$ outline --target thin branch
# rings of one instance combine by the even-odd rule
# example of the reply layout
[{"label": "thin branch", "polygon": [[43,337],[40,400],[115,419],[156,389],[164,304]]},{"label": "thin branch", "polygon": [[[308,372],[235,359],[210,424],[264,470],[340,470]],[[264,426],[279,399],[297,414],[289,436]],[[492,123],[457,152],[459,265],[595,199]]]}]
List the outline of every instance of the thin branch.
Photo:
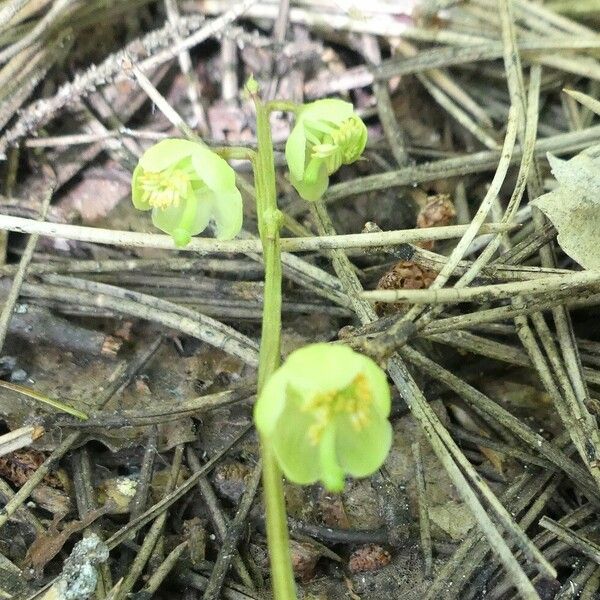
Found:
[{"label": "thin branch", "polygon": [[[262,253],[262,247],[259,239],[239,239],[227,241],[195,237],[183,248],[177,247],[170,236],[158,234],[141,233],[46,222],[0,214],[0,230],[5,230],[87,242],[125,247],[153,248],[205,254],[212,253]],[[467,231],[468,225],[451,226],[401,230],[369,234],[356,234],[301,238],[281,238],[281,249],[286,252],[304,252],[340,248],[375,248],[388,245],[421,241],[450,239],[461,237]],[[482,226],[479,230],[480,234],[506,232],[511,228],[490,223]]]},{"label": "thin branch", "polygon": [[[0,351],[2,350],[6,337],[14,308],[19,296],[20,290],[26,275],[29,264],[31,261],[39,239],[39,234],[35,233],[29,237],[22,256],[20,260],[18,269],[14,277],[12,286],[8,295],[4,302],[0,316]],[[47,193],[42,205],[40,218],[43,222],[47,214],[54,191],[54,185]]]},{"label": "thin branch", "polygon": [[511,298],[515,295],[538,296],[544,297],[555,291],[569,288],[574,292],[581,287],[593,289],[600,283],[600,272],[592,271],[584,271],[562,275],[525,281],[466,288],[451,288],[412,290],[408,289],[394,290],[379,290],[363,292],[362,296],[372,302],[403,302],[415,304],[449,304],[465,302],[476,302],[481,303]]}]

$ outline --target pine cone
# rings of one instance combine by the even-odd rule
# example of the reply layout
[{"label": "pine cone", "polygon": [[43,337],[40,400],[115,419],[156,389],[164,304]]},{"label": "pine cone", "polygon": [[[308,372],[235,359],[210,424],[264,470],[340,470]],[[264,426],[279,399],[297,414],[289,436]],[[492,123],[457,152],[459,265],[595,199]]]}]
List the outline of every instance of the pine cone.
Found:
[{"label": "pine cone", "polygon": [[[410,289],[423,289],[428,288],[437,276],[436,272],[424,268],[411,261],[399,261],[386,273],[380,279],[376,287],[381,290]],[[375,307],[377,312],[381,315],[401,312],[405,312],[405,304],[401,303],[376,303]]]},{"label": "pine cone", "polygon": [[[416,224],[418,228],[424,228],[444,226],[450,225],[454,220],[456,213],[452,200],[448,194],[436,194],[438,195],[429,196],[427,204],[419,211]],[[421,247],[430,250],[434,248],[434,241],[426,241],[418,244]]]},{"label": "pine cone", "polygon": [[378,570],[387,565],[391,562],[391,556],[389,552],[379,545],[371,544],[367,544],[356,549],[350,556],[348,564],[349,570],[354,573]]}]

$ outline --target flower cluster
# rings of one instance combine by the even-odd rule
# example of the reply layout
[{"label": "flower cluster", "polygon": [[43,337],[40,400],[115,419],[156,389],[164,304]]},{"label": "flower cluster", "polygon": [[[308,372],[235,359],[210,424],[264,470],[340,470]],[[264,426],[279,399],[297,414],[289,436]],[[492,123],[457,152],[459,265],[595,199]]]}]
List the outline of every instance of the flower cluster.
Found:
[{"label": "flower cluster", "polygon": [[308,484],[321,480],[330,491],[339,491],[344,488],[344,476],[363,477],[371,474],[381,466],[391,446],[392,432],[388,417],[390,409],[390,392],[385,373],[369,358],[355,352],[346,346],[319,343],[307,346],[293,352],[267,382],[255,406],[254,420],[261,435],[268,439],[287,478],[295,483]]},{"label": "flower cluster", "polygon": [[[215,223],[217,239],[232,239],[240,232],[242,224],[242,202],[240,193],[235,184],[235,173],[225,160],[201,144],[183,139],[166,139],[149,148],[140,159],[132,178],[132,196],[134,206],[141,210],[152,210],[152,221],[157,228],[171,235],[176,245],[182,247],[188,244],[191,238],[205,230],[211,220]],[[312,201],[321,199],[329,184],[329,177],[343,165],[356,161],[364,150],[367,139],[366,125],[354,112],[352,104],[336,99],[323,99],[301,106],[296,113],[296,122],[286,144],[285,154],[290,172],[291,183],[304,199]]]}]

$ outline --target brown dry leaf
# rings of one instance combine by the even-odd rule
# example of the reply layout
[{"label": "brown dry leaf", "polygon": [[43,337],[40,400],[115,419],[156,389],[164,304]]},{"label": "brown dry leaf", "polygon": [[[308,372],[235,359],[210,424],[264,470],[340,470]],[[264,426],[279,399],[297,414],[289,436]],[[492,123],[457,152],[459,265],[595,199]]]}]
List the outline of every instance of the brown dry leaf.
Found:
[{"label": "brown dry leaf", "polygon": [[321,556],[320,550],[314,545],[309,542],[299,542],[295,540],[290,540],[290,553],[294,574],[301,582],[306,582],[310,580],[314,577],[316,564]]},{"label": "brown dry leaf", "polygon": [[[28,448],[15,451],[0,457],[0,476],[14,484],[17,488],[23,486],[33,474],[46,459],[46,454],[32,448]],[[60,475],[50,472],[44,477],[43,482],[52,487],[59,489],[64,489],[64,480],[65,474]]]},{"label": "brown dry leaf", "polygon": [[428,270],[423,268],[411,261],[398,261],[393,268],[382,276],[377,285],[377,289],[423,289],[429,287],[437,274],[433,271]]},{"label": "brown dry leaf", "polygon": [[38,535],[28,550],[25,560],[26,566],[32,568],[35,577],[41,576],[45,565],[57,555],[71,536],[87,527],[100,517],[106,514],[110,509],[109,505],[106,505],[99,509],[88,512],[83,519],[70,522],[64,525],[60,531],[56,528],[59,522],[55,521],[48,531]]},{"label": "brown dry leaf", "polygon": [[[216,390],[208,389],[198,392],[198,381],[213,383],[223,372],[233,380],[237,379],[243,368],[241,363],[223,353],[203,350],[191,357],[181,357],[172,344],[164,344],[156,357],[143,373],[147,376],[149,394],[133,385],[128,386],[103,409],[114,416],[123,410],[142,412],[147,411],[158,412],[166,407],[170,409],[201,394]],[[115,370],[115,362],[71,353],[52,347],[24,344],[19,352],[29,360],[21,365],[29,377],[27,386],[46,396],[60,400],[90,415],[97,411],[96,402]],[[53,410],[8,390],[0,390],[0,417],[6,421],[10,429],[15,429],[39,415],[46,415]],[[98,427],[82,430],[81,444],[89,440],[100,441],[113,451],[142,444],[147,436],[147,427]],[[196,440],[196,433],[192,419],[188,417],[159,425],[159,451],[164,451],[177,445]],[[52,451],[64,438],[68,428],[51,428],[34,445],[39,450]]]},{"label": "brown dry leaf", "polygon": [[[98,391],[103,389],[115,368],[114,362],[67,351],[60,347],[46,345],[42,343],[30,344],[19,339],[13,339],[11,351],[14,355],[21,357],[19,365],[27,374],[27,378],[22,384],[45,396],[63,401],[88,414],[95,411],[94,398]],[[0,416],[8,423],[11,430],[21,426],[37,416],[51,413],[52,409],[22,395],[5,389],[0,389]],[[35,447],[40,450],[52,450],[57,442],[61,441],[65,433],[48,430],[45,435],[36,442]]]},{"label": "brown dry leaf", "polygon": [[58,205],[64,213],[69,214],[75,211],[80,215],[82,224],[87,225],[95,224],[98,220],[107,216],[117,205],[122,200],[129,199],[130,191],[130,182],[131,174],[119,167],[112,161],[108,161],[96,169],[88,169],[85,175],[80,181],[69,187],[67,192],[61,198]]},{"label": "brown dry leaf", "polygon": [[[62,469],[58,469],[47,474],[42,481],[31,493],[32,500],[40,507],[54,515],[61,517],[67,514],[72,506],[71,498],[66,490],[70,489],[68,474]],[[12,483],[16,488],[20,488],[24,485],[47,458],[45,454],[32,448],[28,448],[15,451],[0,457],[0,477]]]},{"label": "brown dry leaf", "polygon": [[56,517],[62,518],[70,512],[73,507],[73,503],[71,498],[67,493],[63,491],[44,484],[40,484],[32,491],[31,496],[32,500],[40,507]]}]

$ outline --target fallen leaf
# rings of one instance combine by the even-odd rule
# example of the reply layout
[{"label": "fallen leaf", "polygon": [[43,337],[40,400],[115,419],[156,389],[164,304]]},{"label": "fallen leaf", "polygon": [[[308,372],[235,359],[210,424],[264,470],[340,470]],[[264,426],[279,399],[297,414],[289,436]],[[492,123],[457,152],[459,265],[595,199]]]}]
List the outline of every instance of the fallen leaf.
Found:
[{"label": "fallen leaf", "polygon": [[438,527],[454,541],[462,541],[476,522],[468,507],[461,503],[453,501],[449,501],[444,504],[429,507],[429,515],[432,523]]},{"label": "fallen leaf", "polygon": [[25,564],[32,569],[35,577],[39,577],[43,572],[45,565],[57,555],[72,535],[81,531],[93,523],[97,519],[111,511],[111,507],[107,504],[100,508],[89,512],[80,520],[72,521],[64,525],[60,531],[56,529],[57,524],[56,520],[47,531],[38,535],[30,547],[25,558]]},{"label": "fallen leaf", "polygon": [[317,547],[311,543],[305,541],[301,542],[294,540],[290,540],[290,553],[293,571],[295,576],[301,581],[306,582],[310,580],[314,577],[316,564],[321,556],[321,553]]},{"label": "fallen leaf", "polygon": [[600,269],[600,254],[598,250],[597,233],[600,227],[600,201],[598,197],[600,190],[600,160],[582,153],[569,160],[563,160],[548,154],[548,161],[559,184],[558,188],[534,200],[531,204],[541,210],[555,226],[558,232],[557,241],[565,253],[586,269]]}]

